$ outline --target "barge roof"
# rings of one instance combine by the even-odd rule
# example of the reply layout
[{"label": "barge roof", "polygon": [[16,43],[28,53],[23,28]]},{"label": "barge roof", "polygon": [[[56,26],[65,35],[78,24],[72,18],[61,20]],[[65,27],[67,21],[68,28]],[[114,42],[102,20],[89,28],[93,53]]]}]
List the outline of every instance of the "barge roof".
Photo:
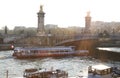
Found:
[{"label": "barge roof", "polygon": [[74,50],[70,47],[61,46],[57,47],[15,47],[14,51],[15,50]]}]

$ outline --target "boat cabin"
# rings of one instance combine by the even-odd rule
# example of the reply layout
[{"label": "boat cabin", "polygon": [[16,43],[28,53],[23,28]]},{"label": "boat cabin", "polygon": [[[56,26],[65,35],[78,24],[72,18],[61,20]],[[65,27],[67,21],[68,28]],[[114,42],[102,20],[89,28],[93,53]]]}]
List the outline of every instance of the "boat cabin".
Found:
[{"label": "boat cabin", "polygon": [[104,65],[96,65],[94,66],[89,66],[88,69],[88,78],[112,78],[112,75],[111,77],[112,73],[112,67],[111,67]]},{"label": "boat cabin", "polygon": [[76,52],[74,52],[74,47],[68,46],[69,47],[65,46],[57,46],[53,47],[15,47],[14,50],[13,56],[17,58],[35,58],[46,57],[50,57],[63,56],[72,55]]},{"label": "boat cabin", "polygon": [[62,52],[60,51],[65,52],[69,52],[74,51],[74,47],[70,47],[69,45],[69,47],[61,46],[57,46],[55,47],[15,47],[14,52],[27,52],[40,51],[44,52],[43,51],[45,52],[46,51],[49,52],[47,51],[51,52],[56,52],[57,51]]},{"label": "boat cabin", "polygon": [[41,69],[37,69],[31,68],[33,69],[27,69],[24,71],[24,75],[22,75],[26,78],[68,78],[68,73],[64,71],[59,69],[55,70],[51,70]]}]

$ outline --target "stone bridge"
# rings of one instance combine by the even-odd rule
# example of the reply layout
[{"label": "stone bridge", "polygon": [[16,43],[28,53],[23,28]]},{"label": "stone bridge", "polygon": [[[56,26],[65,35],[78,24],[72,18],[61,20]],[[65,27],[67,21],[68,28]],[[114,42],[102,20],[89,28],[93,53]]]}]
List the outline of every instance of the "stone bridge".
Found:
[{"label": "stone bridge", "polygon": [[65,36],[57,37],[56,41],[55,39],[55,44],[56,46],[60,45],[65,46],[76,46],[76,49],[87,49],[92,50],[90,49],[98,47],[102,45],[103,47],[105,45],[110,46],[110,44],[113,45],[111,44],[116,44],[112,46],[114,46],[118,45],[120,42],[120,36],[118,35],[111,35],[108,37],[100,37],[97,35],[84,35],[82,36],[78,36],[70,37],[66,36],[65,38]]},{"label": "stone bridge", "polygon": [[59,37],[59,40],[58,40],[57,40],[55,45],[58,46],[60,45],[65,46],[75,46],[75,49],[78,50],[88,50],[92,52],[95,51],[95,48],[98,43],[98,38],[99,37],[95,36],[90,35],[92,36],[88,35],[90,36],[86,35],[88,36],[83,35],[85,36],[75,36],[71,38],[69,37],[68,39],[64,37],[60,37],[65,39],[63,39],[62,38],[61,41]]},{"label": "stone bridge", "polygon": [[[97,57],[98,58],[99,57],[99,58],[103,58],[103,55],[107,57],[108,54],[109,54],[109,52],[107,52],[108,54],[106,54],[104,55],[104,53],[106,53],[106,52],[101,52],[101,51],[99,51],[98,49],[96,49],[97,47],[116,47],[116,46],[120,46],[120,36],[116,35],[113,36],[112,34],[111,36],[108,37],[100,37],[96,35],[84,35],[84,36],[75,36],[70,38],[69,36],[67,40],[67,37],[65,38],[65,37],[61,37],[61,39],[60,38],[58,40],[56,40],[56,44],[55,44],[57,46],[57,45],[62,45],[62,46],[75,46],[75,50],[89,50],[89,54],[92,55],[93,57]],[[113,54],[113,53],[112,53]],[[117,54],[116,55],[117,55]]]},{"label": "stone bridge", "polygon": [[83,40],[87,41],[85,40],[91,41],[95,41],[96,40],[100,42],[113,41],[120,41],[120,36],[118,35],[111,35],[108,37],[100,37],[97,35],[85,35],[81,36],[72,36],[74,37],[66,36],[57,36],[55,41],[55,45],[61,45],[67,43],[78,41],[85,41]]}]

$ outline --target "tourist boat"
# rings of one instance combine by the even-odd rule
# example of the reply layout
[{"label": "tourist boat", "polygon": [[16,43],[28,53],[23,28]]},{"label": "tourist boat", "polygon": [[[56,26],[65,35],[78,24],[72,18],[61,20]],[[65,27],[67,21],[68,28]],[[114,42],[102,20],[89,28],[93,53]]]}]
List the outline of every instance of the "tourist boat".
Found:
[{"label": "tourist boat", "polygon": [[68,73],[64,71],[59,69],[55,70],[51,69],[52,70],[40,69],[33,68],[29,69],[25,69],[23,76],[25,78],[68,78]]},{"label": "tourist boat", "polygon": [[33,58],[48,57],[52,57],[67,56],[74,55],[78,55],[81,56],[79,55],[83,56],[87,55],[89,52],[87,50],[75,51],[74,47],[75,48],[74,46],[67,46],[69,47],[63,46],[57,46],[55,47],[15,47],[14,50],[13,56],[16,58],[22,58],[20,59],[25,58]]},{"label": "tourist boat", "polygon": [[100,64],[100,65],[89,66],[88,69],[88,75],[85,77],[81,75],[78,75],[79,78],[120,78],[120,70],[119,70],[115,67],[111,67],[104,65]]}]

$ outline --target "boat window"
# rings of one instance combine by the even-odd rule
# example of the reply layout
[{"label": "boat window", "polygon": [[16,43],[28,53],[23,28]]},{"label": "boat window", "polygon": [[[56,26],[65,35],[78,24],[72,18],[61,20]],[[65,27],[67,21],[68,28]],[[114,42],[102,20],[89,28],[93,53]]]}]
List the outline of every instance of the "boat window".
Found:
[{"label": "boat window", "polygon": [[19,52],[16,50],[14,50],[14,52]]},{"label": "boat window", "polygon": [[102,76],[103,75],[107,74],[107,70],[103,70],[102,72]]},{"label": "boat window", "polygon": [[97,74],[101,74],[101,71],[97,70],[93,71]]},{"label": "boat window", "polygon": [[111,69],[104,69],[106,70],[97,71],[97,74],[104,75],[111,73]]},{"label": "boat window", "polygon": [[28,53],[30,53],[30,50],[28,50]]},{"label": "boat window", "polygon": [[108,68],[108,73],[111,73],[111,69],[112,71],[111,67],[109,70]]},{"label": "boat window", "polygon": [[89,72],[92,72],[92,66],[89,66],[88,69]]}]

